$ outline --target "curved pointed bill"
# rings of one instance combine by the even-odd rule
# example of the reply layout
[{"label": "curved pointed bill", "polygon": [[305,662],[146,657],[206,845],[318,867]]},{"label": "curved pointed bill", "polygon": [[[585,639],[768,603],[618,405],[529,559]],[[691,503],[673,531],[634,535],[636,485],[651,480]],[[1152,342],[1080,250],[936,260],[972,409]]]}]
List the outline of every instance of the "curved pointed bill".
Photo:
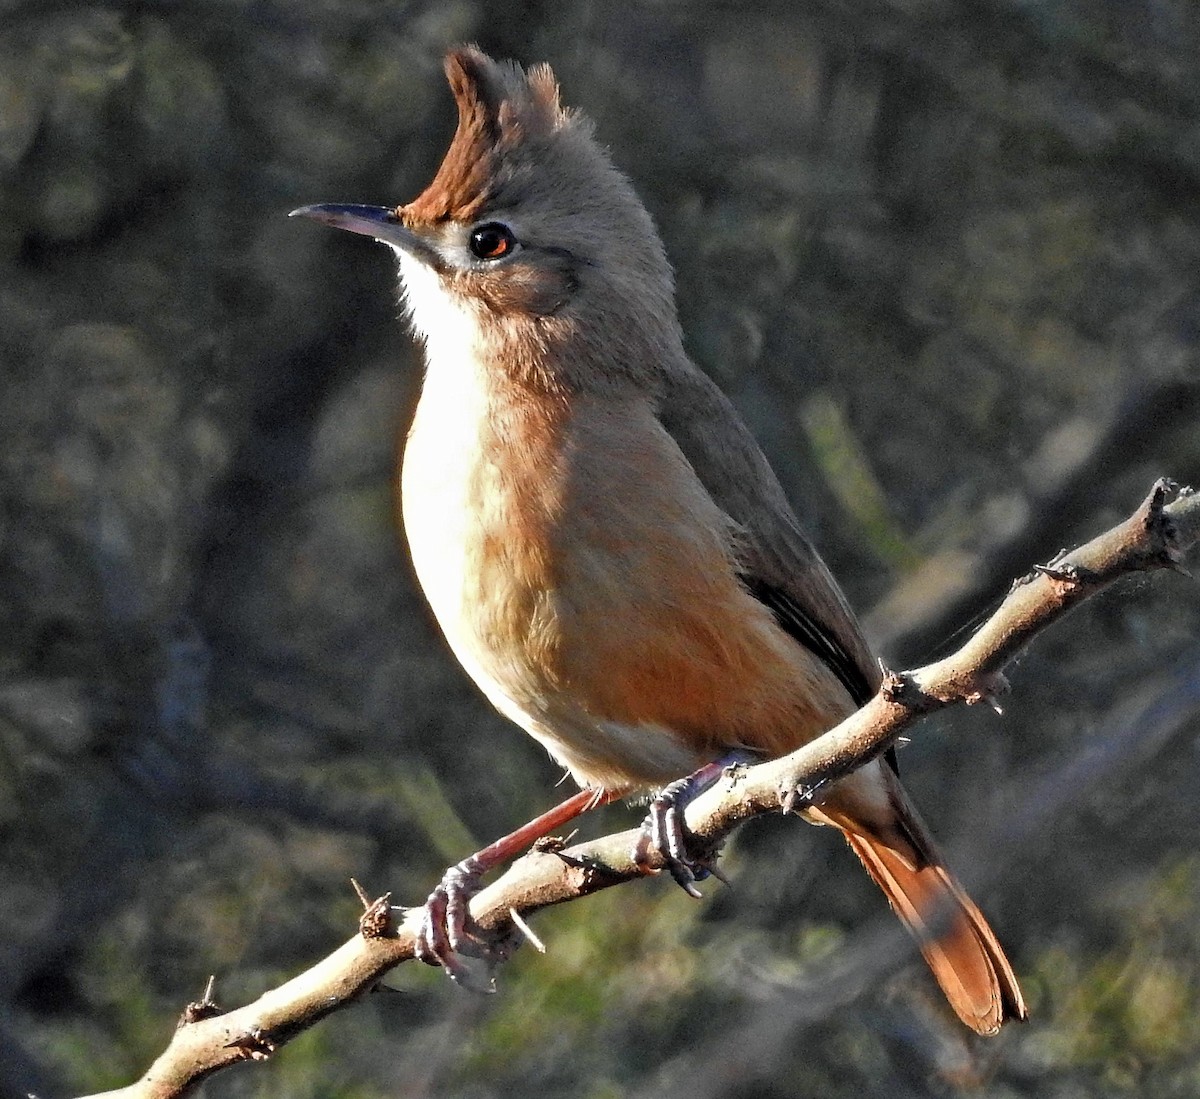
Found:
[{"label": "curved pointed bill", "polygon": [[397,216],[396,208],[365,205],[332,203],[311,205],[291,210],[289,217],[305,217],[333,227],[372,237],[377,240],[436,267],[440,264],[440,257],[430,243],[404,225]]}]

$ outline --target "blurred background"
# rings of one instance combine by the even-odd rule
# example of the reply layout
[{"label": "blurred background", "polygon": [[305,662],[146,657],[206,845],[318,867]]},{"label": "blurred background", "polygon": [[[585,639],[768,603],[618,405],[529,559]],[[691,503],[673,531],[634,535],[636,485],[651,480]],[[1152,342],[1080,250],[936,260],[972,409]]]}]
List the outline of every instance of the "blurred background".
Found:
[{"label": "blurred background", "polygon": [[[1200,481],[1200,11],[1185,0],[819,0],[757,3],[278,0],[0,3],[0,1096],[53,1096],[128,1083],[142,1073],[212,972],[219,1004],[241,1005],[351,936],[359,909],[347,879],[419,904],[445,866],[559,799],[556,770],[536,745],[493,713],[450,658],[418,593],[393,522],[393,458],[419,387],[419,362],[400,324],[388,251],[285,215],[311,201],[404,202],[430,179],[454,127],[440,59],[447,45],[474,39],[492,54],[554,64],[569,104],[584,107],[656,217],[676,267],[689,349],[742,409],[886,660],[908,668],[949,650],[1023,571],[1129,513],[1159,474]],[[700,904],[661,882],[625,887],[538,917],[550,954],[521,951],[490,998],[468,995],[425,966],[403,966],[384,992],[311,1030],[271,1062],[214,1077],[206,1096],[617,1097],[1193,1096],[1200,1092],[1200,722],[1200,593],[1180,576],[1128,581],[1042,638],[1015,669],[1004,718],[971,709],[925,723],[900,755],[908,787],[1005,943],[1022,979],[1034,1019],[982,1043],[956,1025],[899,926],[838,837],[791,820],[743,828],[725,857],[733,888],[712,885]],[[616,805],[583,821],[583,835],[633,826],[639,811]]]}]

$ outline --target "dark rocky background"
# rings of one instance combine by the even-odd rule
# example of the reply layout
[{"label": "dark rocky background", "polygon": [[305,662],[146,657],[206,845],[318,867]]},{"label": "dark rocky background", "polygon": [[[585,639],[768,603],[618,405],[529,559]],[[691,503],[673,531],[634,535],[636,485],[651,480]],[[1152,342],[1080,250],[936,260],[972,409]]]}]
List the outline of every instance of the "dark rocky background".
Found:
[{"label": "dark rocky background", "polygon": [[[248,0],[103,3],[0,1],[0,1096],[56,1095],[130,1082],[166,1042],[180,1008],[216,973],[219,1002],[243,1003],[349,937],[358,909],[347,878],[417,903],[445,864],[551,803],[557,774],[538,748],[492,713],[448,657],[416,592],[392,520],[392,455],[418,386],[418,361],[397,322],[391,263],[385,250],[284,216],[309,201],[407,201],[431,175],[454,125],[439,58],[446,45],[473,39],[495,54],[554,63],[569,103],[585,107],[657,217],[676,265],[690,349],[743,409],[887,659],[907,666],[940,652],[1022,571],[1130,511],[1159,473],[1200,481],[1200,13],[1184,0],[828,0],[780,3]],[[1193,1096],[1200,1092],[1199,599],[1194,583],[1167,576],[1124,585],[1042,639],[1017,669],[1004,720],[973,710],[924,726],[901,756],[911,789],[1011,950],[1035,1018],[990,1044],[971,1041],[948,1019],[919,961],[848,852],[829,834],[784,820],[745,829],[726,858],[735,885],[693,905],[669,885],[624,888],[541,918],[550,955],[521,952],[492,998],[468,996],[425,967],[405,966],[384,994],[312,1030],[270,1064],[214,1078],[208,1096],[856,1096]],[[588,832],[631,825],[620,805],[583,824]]]}]

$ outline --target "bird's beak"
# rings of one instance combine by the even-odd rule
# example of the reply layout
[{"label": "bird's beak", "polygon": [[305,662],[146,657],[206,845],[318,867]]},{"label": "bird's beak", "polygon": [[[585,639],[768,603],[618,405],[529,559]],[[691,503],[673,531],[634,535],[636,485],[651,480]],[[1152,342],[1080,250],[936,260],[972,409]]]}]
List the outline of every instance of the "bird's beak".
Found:
[{"label": "bird's beak", "polygon": [[435,267],[440,266],[440,257],[427,240],[403,225],[397,214],[396,208],[349,204],[315,204],[292,210],[289,217],[306,217],[330,226],[370,237],[412,255],[416,258]]}]

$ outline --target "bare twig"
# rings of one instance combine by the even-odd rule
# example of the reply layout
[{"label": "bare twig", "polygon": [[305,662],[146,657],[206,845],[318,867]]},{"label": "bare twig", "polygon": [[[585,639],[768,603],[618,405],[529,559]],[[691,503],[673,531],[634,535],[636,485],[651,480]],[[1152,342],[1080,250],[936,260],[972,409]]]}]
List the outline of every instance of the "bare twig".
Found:
[{"label": "bare twig", "polygon": [[1149,456],[1157,442],[1176,423],[1194,421],[1200,396],[1200,384],[1189,376],[1159,376],[1151,372],[1124,394],[1107,419],[1094,425],[1091,441],[1069,459],[1057,455],[1054,463],[1038,463],[1023,485],[1011,486],[1005,494],[1009,506],[1024,511],[1024,519],[1013,529],[999,535],[982,514],[999,503],[995,496],[985,499],[969,525],[987,531],[986,544],[970,548],[949,546],[927,559],[920,567],[900,578],[884,599],[861,619],[870,639],[882,650],[924,659],[942,646],[947,634],[994,601],[1006,579],[1050,546],[1065,545],[1094,504],[1097,488]]},{"label": "bare twig", "polygon": [[[734,772],[687,807],[687,827],[701,839],[717,844],[746,818],[802,805],[817,791],[878,755],[925,713],[958,702],[993,701],[1006,687],[1002,669],[1042,630],[1091,595],[1128,573],[1167,569],[1183,571],[1182,556],[1200,538],[1200,495],[1184,489],[1173,504],[1166,501],[1175,486],[1160,480],[1138,510],[1122,524],[1019,580],[1000,607],[956,654],[913,672],[888,674],[878,694],[865,707],[825,735],[786,757]],[[375,918],[369,935],[359,934],[310,969],[241,1009],[184,1023],[144,1078],[131,1086],[104,1094],[109,1099],[162,1099],[182,1095],[216,1070],[241,1061],[267,1059],[283,1044],[320,1019],[373,989],[388,970],[412,958],[420,910],[410,910],[397,921]],[[472,900],[471,913],[483,935],[508,936],[514,919],[644,875],[631,854],[638,831],[632,830],[562,850],[540,848],[529,853]]]}]

